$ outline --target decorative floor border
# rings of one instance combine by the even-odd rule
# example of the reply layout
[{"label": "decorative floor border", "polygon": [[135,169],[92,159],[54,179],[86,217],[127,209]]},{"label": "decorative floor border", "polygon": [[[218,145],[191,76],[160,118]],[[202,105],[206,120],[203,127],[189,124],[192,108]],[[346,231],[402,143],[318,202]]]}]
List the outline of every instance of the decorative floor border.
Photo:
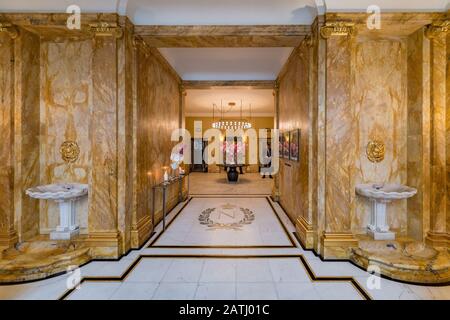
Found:
[{"label": "decorative floor border", "polygon": [[305,258],[302,254],[274,255],[226,255],[204,254],[190,254],[174,255],[160,254],[162,255],[154,254],[142,254],[123,272],[121,276],[101,277],[82,277],[79,283],[72,288],[67,290],[58,300],[64,300],[75,291],[78,286],[85,282],[123,282],[131,273],[143,259],[160,258],[172,258],[181,259],[185,258],[222,259],[258,259],[262,258],[269,259],[292,258],[298,258],[301,264],[308,275],[311,282],[350,282],[352,285],[364,300],[373,300],[369,293],[352,277],[342,276],[334,276],[336,277],[328,276],[316,276],[312,269]]},{"label": "decorative floor border", "polygon": [[[232,195],[220,195],[221,198],[265,198],[269,205],[273,213],[276,217],[284,232],[289,240],[291,244],[290,246],[280,245],[274,245],[272,246],[268,245],[264,246],[260,245],[235,246],[219,245],[194,245],[190,246],[174,245],[154,245],[165,231],[160,231],[155,239],[152,240],[146,248],[152,248],[179,249],[279,249],[294,248],[298,248],[296,243],[279,216],[268,197],[270,196],[261,196],[257,197],[253,196],[248,196],[236,197]],[[193,198],[216,198],[219,196],[210,197],[206,196],[194,196],[190,195],[190,197],[184,205],[179,209],[175,215],[169,222],[166,227],[166,231],[170,226],[185,208],[188,204]]]}]

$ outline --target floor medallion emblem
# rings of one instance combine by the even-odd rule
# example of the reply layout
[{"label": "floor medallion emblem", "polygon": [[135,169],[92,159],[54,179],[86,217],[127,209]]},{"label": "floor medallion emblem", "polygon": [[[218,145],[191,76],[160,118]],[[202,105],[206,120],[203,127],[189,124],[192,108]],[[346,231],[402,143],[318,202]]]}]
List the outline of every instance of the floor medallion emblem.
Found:
[{"label": "floor medallion emblem", "polygon": [[209,230],[223,229],[228,230],[242,230],[242,227],[247,224],[251,224],[255,218],[254,212],[247,208],[239,207],[235,205],[229,204],[225,204],[215,208],[208,208],[203,211],[199,216],[199,220],[200,224],[205,225],[210,228]]}]

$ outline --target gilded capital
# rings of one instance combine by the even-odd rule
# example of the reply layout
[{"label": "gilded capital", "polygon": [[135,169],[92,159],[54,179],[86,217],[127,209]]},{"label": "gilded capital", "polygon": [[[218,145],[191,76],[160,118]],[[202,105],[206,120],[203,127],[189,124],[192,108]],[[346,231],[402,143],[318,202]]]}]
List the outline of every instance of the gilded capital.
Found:
[{"label": "gilded capital", "polygon": [[0,33],[5,33],[9,35],[11,39],[16,39],[19,35],[19,33],[18,28],[10,23],[0,22]]},{"label": "gilded capital", "polygon": [[346,36],[351,37],[355,35],[356,34],[355,23],[343,22],[339,21],[341,22],[328,22],[323,26],[320,29],[320,34],[324,39],[328,39],[332,36]]},{"label": "gilded capital", "polygon": [[446,21],[440,22],[429,24],[431,25],[426,26],[425,32],[425,36],[430,39],[433,39],[444,35],[449,31],[450,27],[450,21],[448,20]]},{"label": "gilded capital", "polygon": [[117,38],[121,38],[123,36],[123,32],[122,27],[118,26],[116,23],[100,22],[99,23],[89,24],[89,32],[95,36],[97,37],[106,36],[112,36]]},{"label": "gilded capital", "polygon": [[314,35],[308,35],[304,37],[303,43],[308,47],[313,47],[315,42]]}]

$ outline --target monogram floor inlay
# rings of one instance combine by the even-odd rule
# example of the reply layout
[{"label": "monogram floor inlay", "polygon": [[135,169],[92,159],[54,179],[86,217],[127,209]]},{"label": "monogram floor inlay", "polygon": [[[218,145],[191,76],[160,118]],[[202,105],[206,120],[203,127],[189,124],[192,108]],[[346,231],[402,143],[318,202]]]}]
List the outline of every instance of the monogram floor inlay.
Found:
[{"label": "monogram floor inlay", "polygon": [[225,229],[234,230],[243,230],[242,228],[246,225],[252,223],[255,218],[254,213],[250,209],[241,207],[227,203],[214,208],[210,208],[206,209],[200,214],[199,219],[200,224],[207,226],[209,230]]}]

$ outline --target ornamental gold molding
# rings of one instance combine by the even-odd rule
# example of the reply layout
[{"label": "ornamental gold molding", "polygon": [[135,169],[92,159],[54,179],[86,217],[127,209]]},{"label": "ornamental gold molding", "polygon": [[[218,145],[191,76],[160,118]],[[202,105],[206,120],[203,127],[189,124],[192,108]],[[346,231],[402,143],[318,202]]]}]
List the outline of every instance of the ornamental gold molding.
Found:
[{"label": "ornamental gold molding", "polygon": [[357,34],[356,33],[355,25],[354,23],[344,22],[327,22],[325,25],[320,28],[320,34],[324,39],[328,39],[332,36],[345,36],[352,37]]},{"label": "ornamental gold molding", "polygon": [[10,23],[5,23],[0,22],[0,33],[5,33],[9,35],[11,39],[16,39],[19,35],[19,33],[18,28]]},{"label": "ornamental gold molding", "polygon": [[425,36],[429,39],[433,39],[445,34],[449,31],[450,27],[450,20],[446,20],[446,21],[435,23],[429,24],[431,25],[426,26],[425,32]]},{"label": "ornamental gold molding", "polygon": [[114,36],[112,37],[121,38],[123,35],[123,29],[115,23],[101,22],[97,23],[89,24],[89,33],[90,33],[97,37]]},{"label": "ornamental gold molding", "polygon": [[78,158],[80,153],[80,149],[76,141],[67,140],[62,143],[60,147],[60,153],[63,160],[68,163],[72,163],[76,161]]},{"label": "ornamental gold molding", "polygon": [[308,35],[303,39],[302,44],[304,44],[309,48],[313,47],[315,43],[315,38],[313,33],[312,35]]},{"label": "ornamental gold molding", "polygon": [[376,140],[372,140],[367,144],[366,151],[367,158],[373,163],[378,163],[384,160],[385,154],[385,145],[382,141]]}]

